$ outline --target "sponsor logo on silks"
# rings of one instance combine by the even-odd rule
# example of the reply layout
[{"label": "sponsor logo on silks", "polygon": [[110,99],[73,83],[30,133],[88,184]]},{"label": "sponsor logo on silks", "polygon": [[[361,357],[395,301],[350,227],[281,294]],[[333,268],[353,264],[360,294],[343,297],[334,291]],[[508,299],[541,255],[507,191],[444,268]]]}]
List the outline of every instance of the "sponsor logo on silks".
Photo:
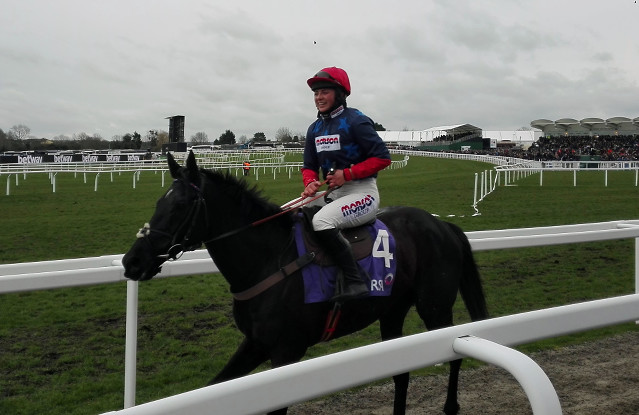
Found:
[{"label": "sponsor logo on silks", "polygon": [[315,138],[315,143],[317,152],[328,151],[335,151],[340,150],[339,134],[334,134],[336,135],[319,136]]},{"label": "sponsor logo on silks", "polygon": [[25,164],[31,164],[42,163],[44,157],[40,156],[36,156],[28,155],[26,156],[18,156],[18,163]]},{"label": "sponsor logo on silks", "polygon": [[388,273],[384,278],[385,279],[381,280],[372,279],[371,282],[370,290],[373,291],[381,292],[385,291],[385,287],[390,287],[392,284],[394,279],[394,275],[392,273]]},{"label": "sponsor logo on silks", "polygon": [[394,275],[391,273],[390,273],[386,275],[384,279],[384,284],[387,285],[392,285],[394,280]]},{"label": "sponsor logo on silks", "polygon": [[370,207],[375,200],[374,196],[367,195],[360,200],[342,206],[341,211],[344,217],[355,215],[354,217],[360,216],[368,212]]}]

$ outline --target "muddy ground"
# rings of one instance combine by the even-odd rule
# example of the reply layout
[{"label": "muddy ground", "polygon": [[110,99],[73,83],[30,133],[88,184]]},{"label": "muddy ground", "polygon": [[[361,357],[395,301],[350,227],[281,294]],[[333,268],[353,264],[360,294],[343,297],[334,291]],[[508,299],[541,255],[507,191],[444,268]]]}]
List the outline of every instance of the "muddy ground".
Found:
[{"label": "muddy ground", "polygon": [[[531,356],[544,370],[556,389],[564,414],[595,415],[609,414],[620,415],[639,415],[639,332],[632,332],[602,340],[555,350],[539,352]],[[460,377],[459,401],[461,408],[460,414],[532,414],[530,404],[520,385],[508,372],[493,366],[485,366],[477,369],[462,370]],[[362,390],[344,392],[291,407],[288,413],[294,415],[330,415],[344,414],[367,415],[392,415],[393,383],[389,381],[381,385],[368,387]],[[441,414],[445,397],[447,377],[442,375],[413,378],[409,387],[407,415]]]}]

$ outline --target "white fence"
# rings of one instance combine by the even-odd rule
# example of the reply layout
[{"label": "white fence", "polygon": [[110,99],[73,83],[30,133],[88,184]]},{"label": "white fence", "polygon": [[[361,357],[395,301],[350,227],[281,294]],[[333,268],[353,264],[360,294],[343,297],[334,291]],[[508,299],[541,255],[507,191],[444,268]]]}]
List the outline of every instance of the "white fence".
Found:
[{"label": "white fence", "polygon": [[[20,176],[25,180],[29,174],[48,174],[53,193],[56,193],[56,181],[58,173],[72,173],[76,176],[81,174],[85,184],[89,181],[88,176],[93,174],[94,186],[94,191],[98,192],[98,184],[101,177],[108,175],[112,183],[115,175],[132,174],[132,187],[135,188],[142,172],[148,173],[161,174],[161,187],[165,186],[165,175],[168,171],[166,161],[162,160],[147,161],[134,162],[57,163],[29,164],[0,164],[0,177],[6,176],[6,196],[10,195],[12,182],[17,187],[20,182]],[[250,158],[251,166],[251,172],[257,181],[261,175],[275,179],[278,175],[285,174],[290,179],[302,166],[302,162],[284,162],[284,153],[279,153],[258,151],[249,153],[241,152],[217,152],[198,155],[198,166],[208,169],[227,169],[234,172],[237,177],[243,170],[243,161]],[[410,157],[405,153],[403,159],[392,161],[388,169],[396,169],[406,167]],[[175,153],[183,156],[185,153]]]},{"label": "white fence", "polygon": [[[249,376],[244,378],[135,407],[135,387],[137,332],[137,282],[127,281],[127,299],[124,408],[121,414],[165,414],[178,412],[184,414],[206,414],[214,400],[217,411],[227,414],[243,414],[258,413],[413,369],[429,366],[467,355],[499,365],[512,372],[525,389],[535,413],[562,413],[554,389],[540,369],[526,357],[506,347],[545,338],[639,319],[639,294],[632,295],[504,317],[421,334],[352,350]],[[5,293],[125,281],[120,255],[99,257],[0,265],[0,294]],[[639,293],[639,220],[630,220],[559,226],[466,232],[474,251],[635,238],[635,289]],[[166,277],[217,272],[217,268],[204,249],[186,254],[178,261],[166,263],[158,277]],[[249,390],[255,392],[251,401],[236,398]],[[365,364],[364,355],[375,359],[376,365]],[[322,381],[329,372],[332,380],[329,385]],[[313,370],[313,376],[309,376],[307,370]]]}]

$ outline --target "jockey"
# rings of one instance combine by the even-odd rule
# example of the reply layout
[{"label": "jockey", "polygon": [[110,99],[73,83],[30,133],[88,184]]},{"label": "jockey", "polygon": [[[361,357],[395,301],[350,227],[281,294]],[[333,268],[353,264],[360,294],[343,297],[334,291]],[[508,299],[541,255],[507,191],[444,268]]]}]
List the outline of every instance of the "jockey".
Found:
[{"label": "jockey", "polygon": [[376,182],[377,172],[391,164],[389,151],[374,128],[373,121],[357,109],[347,107],[346,99],[351,93],[349,77],[342,68],[331,67],[323,69],[306,81],[314,94],[314,102],[318,111],[317,118],[309,127],[306,135],[302,171],[304,190],[301,194],[303,198],[315,196],[321,186],[320,175],[327,181],[332,201],[319,198],[309,206],[323,206],[314,216],[312,223],[317,238],[342,271],[339,275],[336,292],[331,301],[341,302],[368,295],[369,290],[363,279],[349,243],[340,233],[340,229],[355,227],[375,220],[380,204],[379,193]]}]

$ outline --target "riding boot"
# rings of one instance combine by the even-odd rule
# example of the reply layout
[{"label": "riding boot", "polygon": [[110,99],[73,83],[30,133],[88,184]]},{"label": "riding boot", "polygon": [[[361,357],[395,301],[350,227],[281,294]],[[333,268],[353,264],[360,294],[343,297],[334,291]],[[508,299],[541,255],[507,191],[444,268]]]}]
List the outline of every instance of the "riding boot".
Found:
[{"label": "riding boot", "polygon": [[326,251],[329,255],[336,263],[341,272],[338,272],[338,277],[335,294],[331,301],[336,302],[343,302],[352,299],[367,296],[369,292],[367,285],[362,279],[359,267],[354,257],[350,244],[338,229],[326,229],[328,230],[316,231],[315,234]]}]

